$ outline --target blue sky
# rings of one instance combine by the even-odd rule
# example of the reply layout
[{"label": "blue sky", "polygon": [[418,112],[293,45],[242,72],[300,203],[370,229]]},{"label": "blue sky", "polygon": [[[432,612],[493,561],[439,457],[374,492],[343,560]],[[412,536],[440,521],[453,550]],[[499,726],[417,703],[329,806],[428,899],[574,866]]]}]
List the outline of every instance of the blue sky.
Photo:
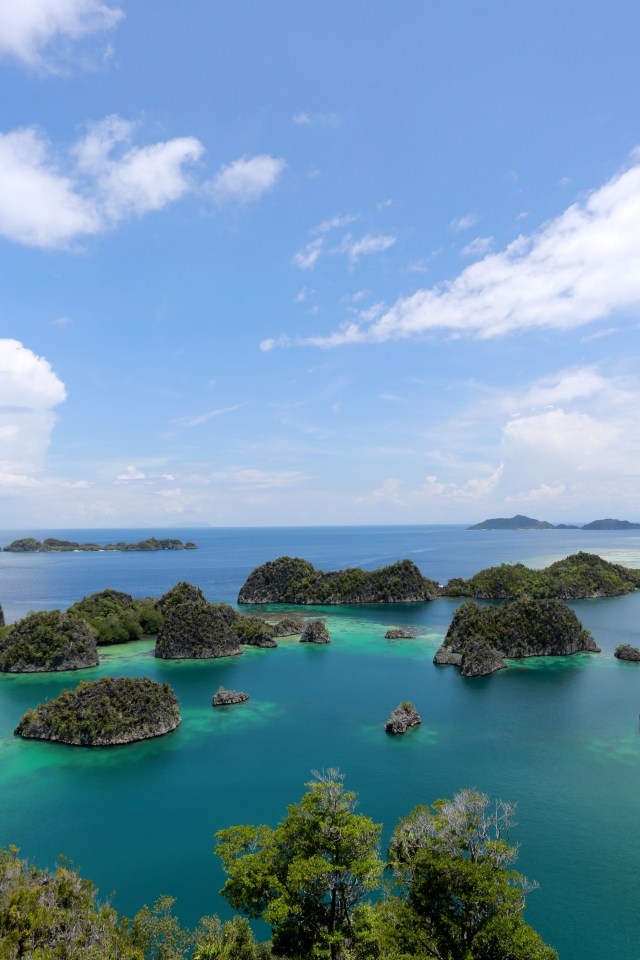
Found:
[{"label": "blue sky", "polygon": [[354,0],[322,3],[189,0],[25,0],[0,7],[0,521],[3,527],[465,522],[521,512],[553,521],[588,520],[605,515],[640,520],[640,472],[638,328],[640,317],[640,192],[639,5],[629,0],[584,3],[454,0]]}]

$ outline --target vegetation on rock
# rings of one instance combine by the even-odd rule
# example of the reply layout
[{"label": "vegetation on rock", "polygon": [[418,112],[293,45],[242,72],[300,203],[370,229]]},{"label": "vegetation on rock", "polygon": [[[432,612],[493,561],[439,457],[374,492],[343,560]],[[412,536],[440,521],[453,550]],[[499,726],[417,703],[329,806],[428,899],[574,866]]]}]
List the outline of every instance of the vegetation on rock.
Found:
[{"label": "vegetation on rock", "polygon": [[225,604],[213,604],[206,601],[184,600],[180,602],[172,601],[171,605],[163,607],[163,621],[156,639],[155,657],[169,659],[206,659],[237,655],[243,652],[232,626],[235,613],[232,608]]},{"label": "vegetation on rock", "polygon": [[631,592],[640,586],[640,571],[609,562],[596,555],[585,552],[579,552],[556,562],[541,570],[533,570],[522,564],[503,564],[485,569],[466,580],[459,578],[452,579],[441,589],[441,595],[449,597],[473,597],[477,599],[513,599],[523,597],[538,598],[573,599],[614,596]]},{"label": "vegetation on rock", "polygon": [[301,635],[300,642],[304,643],[327,644],[331,642],[328,629],[323,620],[315,619],[307,622]]},{"label": "vegetation on rock", "polygon": [[600,652],[591,635],[582,625],[573,611],[559,600],[520,600],[498,607],[480,607],[474,600],[463,603],[455,613],[442,645],[433,661],[438,664],[450,663],[459,666],[464,676],[486,675],[505,666],[503,658],[521,658],[535,656],[565,656],[581,651]]},{"label": "vegetation on rock", "polygon": [[304,628],[304,622],[301,618],[293,616],[284,617],[277,621],[270,623],[274,637],[288,637],[301,634]]},{"label": "vegetation on rock", "polygon": [[55,610],[31,613],[5,630],[0,642],[0,671],[14,673],[49,672],[80,669],[97,666],[99,661],[94,633],[82,618],[74,614]]},{"label": "vegetation on rock", "polygon": [[44,739],[80,746],[105,746],[128,743],[165,734],[176,728],[181,720],[177,698],[170,687],[147,678],[106,678],[84,682],[73,690],[63,690],[56,698],[26,712],[14,733],[26,738]]},{"label": "vegetation on rock", "polygon": [[200,588],[186,581],[181,581],[175,585],[161,596],[156,602],[157,607],[163,612],[168,609],[180,603],[187,601],[194,602],[207,603],[205,596]]},{"label": "vegetation on rock", "polygon": [[411,727],[421,723],[421,718],[412,703],[408,701],[404,701],[392,712],[384,727],[385,731],[394,735],[403,734]]},{"label": "vegetation on rock", "polygon": [[516,530],[539,529],[553,529],[554,525],[546,521],[541,521],[522,515],[516,515],[510,518],[491,518],[466,528],[470,530]]},{"label": "vegetation on rock", "polygon": [[107,589],[85,597],[71,606],[68,612],[79,616],[89,624],[95,634],[98,645],[116,644],[139,639],[144,635],[152,635],[157,634],[162,622],[162,614],[154,600],[150,598],[135,600],[129,594],[119,591]]},{"label": "vegetation on rock", "polygon": [[56,538],[45,538],[42,542],[33,537],[19,538],[1,549],[6,552],[68,552],[125,551],[146,551],[196,549],[197,545],[190,541],[183,543],[180,539],[168,538],[158,539],[153,537],[134,543],[119,542],[102,546],[93,542],[84,543]]},{"label": "vegetation on rock", "polygon": [[627,644],[623,644],[618,646],[614,652],[614,656],[619,659],[630,661],[640,661],[640,649]]},{"label": "vegetation on rock", "polygon": [[411,628],[389,628],[384,635],[386,639],[415,639],[416,635],[416,631]]},{"label": "vegetation on rock", "polygon": [[438,594],[438,585],[421,574],[417,566],[409,560],[400,561],[392,565],[372,571],[365,571],[359,568],[351,568],[339,571],[324,572],[316,569],[308,562],[299,558],[281,557],[264,564],[252,571],[239,593],[238,602],[248,604],[267,603],[318,604],[333,605],[363,603],[415,602],[433,600]]},{"label": "vegetation on rock", "polygon": [[236,613],[232,628],[238,640],[242,644],[266,648],[274,648],[278,645],[273,638],[275,634],[274,626],[261,618],[255,617],[247,617]]},{"label": "vegetation on rock", "polygon": [[212,706],[220,706],[236,704],[243,702],[249,699],[249,695],[245,692],[226,689],[221,685],[212,699]]}]

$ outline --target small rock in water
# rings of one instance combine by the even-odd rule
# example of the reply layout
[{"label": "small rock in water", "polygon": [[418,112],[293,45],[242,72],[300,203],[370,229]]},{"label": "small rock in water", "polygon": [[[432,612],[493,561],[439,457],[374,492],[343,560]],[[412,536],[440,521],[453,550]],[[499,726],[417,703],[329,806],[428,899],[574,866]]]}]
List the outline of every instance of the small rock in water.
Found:
[{"label": "small rock in water", "polygon": [[213,706],[228,705],[240,703],[249,699],[249,694],[243,691],[227,690],[221,685],[216,693],[213,697],[212,702]]},{"label": "small rock in water", "polygon": [[627,644],[624,644],[617,647],[614,653],[615,657],[622,660],[633,661],[640,661],[640,649]]},{"label": "small rock in water", "polygon": [[314,620],[310,620],[306,625],[302,633],[300,641],[306,643],[326,644],[331,642],[329,632],[324,621],[318,619]]},{"label": "small rock in water", "polygon": [[392,734],[404,734],[408,728],[421,723],[421,718],[417,711],[411,702],[405,701],[400,704],[391,714],[385,725],[385,731]]},{"label": "small rock in water", "polygon": [[410,628],[391,628],[386,631],[385,636],[386,639],[414,639],[416,636],[416,632]]}]

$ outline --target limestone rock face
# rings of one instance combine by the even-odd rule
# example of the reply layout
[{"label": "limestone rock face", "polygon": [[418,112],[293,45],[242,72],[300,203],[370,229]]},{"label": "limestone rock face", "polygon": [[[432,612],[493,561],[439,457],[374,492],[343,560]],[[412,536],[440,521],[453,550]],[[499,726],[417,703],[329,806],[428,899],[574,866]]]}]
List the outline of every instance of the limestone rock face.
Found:
[{"label": "limestone rock face", "polygon": [[281,557],[262,565],[252,571],[239,593],[238,600],[239,604],[278,603],[330,605],[373,603],[421,602],[436,599],[440,588],[435,582],[422,576],[417,566],[407,559],[373,571],[367,571],[357,568],[325,572],[317,569],[301,558]]},{"label": "limestone rock face", "polygon": [[406,701],[400,704],[391,714],[385,725],[385,731],[394,735],[403,734],[411,727],[421,723],[421,718],[414,706],[410,702]]},{"label": "limestone rock face", "polygon": [[186,600],[164,609],[163,622],[157,636],[155,651],[156,657],[167,659],[206,659],[239,655],[243,651],[230,623],[225,604],[212,604],[207,602],[191,601]]},{"label": "limestone rock face", "polygon": [[249,694],[245,692],[226,689],[221,685],[213,697],[212,702],[213,706],[222,706],[240,703],[249,699]]},{"label": "limestone rock face", "polygon": [[327,644],[331,642],[328,629],[324,621],[318,619],[308,621],[301,635],[300,642],[306,643]]},{"label": "limestone rock face", "polygon": [[287,637],[296,635],[302,633],[304,628],[304,621],[298,617],[285,617],[271,624],[273,637]]},{"label": "limestone rock face", "polygon": [[95,636],[87,624],[80,617],[57,610],[33,613],[14,624],[0,643],[0,671],[15,673],[44,672],[53,672],[82,669],[97,666],[99,661]]},{"label": "limestone rock face", "polygon": [[416,632],[410,628],[391,628],[386,631],[385,636],[386,639],[414,639],[416,636]]},{"label": "limestone rock face", "polygon": [[640,649],[627,644],[625,644],[617,647],[614,653],[614,656],[621,660],[634,661],[640,661]]},{"label": "limestone rock face", "polygon": [[504,658],[521,658],[535,656],[565,656],[580,652],[600,652],[589,631],[585,630],[574,612],[560,600],[518,600],[500,607],[481,607],[474,601],[465,602],[455,613],[442,645],[434,658],[436,664],[450,663],[459,666],[464,676],[483,676],[505,667]]},{"label": "limestone rock face", "polygon": [[29,711],[23,717],[14,733],[23,737],[55,741],[78,746],[106,746],[124,744],[165,734],[176,728],[181,721],[178,702],[171,688],[147,678],[106,678],[82,683],[73,691],[63,690],[56,698]]}]

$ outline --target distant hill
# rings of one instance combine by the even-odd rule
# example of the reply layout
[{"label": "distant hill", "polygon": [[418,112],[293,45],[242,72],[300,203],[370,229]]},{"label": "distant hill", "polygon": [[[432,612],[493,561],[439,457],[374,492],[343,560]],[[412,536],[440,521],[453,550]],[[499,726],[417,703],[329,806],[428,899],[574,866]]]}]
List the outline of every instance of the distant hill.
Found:
[{"label": "distant hill", "polygon": [[628,522],[630,521],[607,518],[607,519],[596,520],[583,526],[582,529],[587,530],[613,530],[636,529],[640,529],[640,523]]},{"label": "distant hill", "polygon": [[553,529],[554,525],[545,521],[541,521],[522,515],[517,515],[510,518],[494,518],[485,520],[468,528],[471,530],[515,530],[538,529]]},{"label": "distant hill", "polygon": [[488,519],[466,528],[470,530],[523,530],[546,529],[572,529],[595,530],[617,530],[640,529],[640,524],[624,520],[611,519],[611,518],[596,520],[582,526],[564,523],[555,525],[545,521],[541,521],[522,515],[517,515],[510,518],[494,518]]}]

